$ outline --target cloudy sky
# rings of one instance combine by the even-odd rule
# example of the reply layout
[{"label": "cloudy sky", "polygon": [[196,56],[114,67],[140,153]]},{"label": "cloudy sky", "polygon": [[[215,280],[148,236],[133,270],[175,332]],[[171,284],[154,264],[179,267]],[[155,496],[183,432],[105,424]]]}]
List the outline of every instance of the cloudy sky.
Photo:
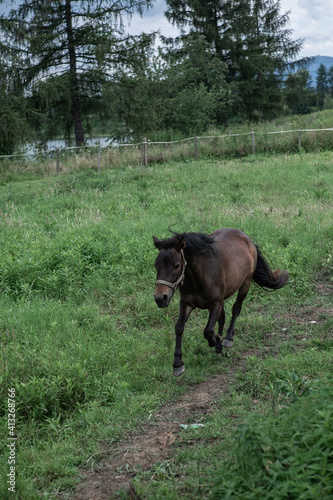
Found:
[{"label": "cloudy sky", "polygon": [[[281,0],[281,14],[290,11],[290,23],[289,27],[293,30],[293,39],[304,39],[304,44],[300,56],[311,56],[320,55],[333,57],[333,0]],[[165,0],[155,0],[153,9],[145,12],[143,18],[134,15],[130,27],[130,32],[134,34],[153,31],[160,29],[163,35],[172,37],[177,36],[178,30],[169,23],[167,21],[164,15],[165,8]],[[10,4],[10,0],[0,0],[0,13],[5,12]]]},{"label": "cloudy sky", "polygon": [[[281,0],[281,14],[291,10],[289,18],[290,20],[289,28],[293,29],[293,39],[304,39],[304,44],[300,56],[311,56],[320,55],[333,57],[333,0]],[[178,32],[165,18],[164,14],[165,8],[165,0],[156,0],[153,9],[145,13],[143,18],[136,16],[132,19],[130,30],[134,33],[153,31],[159,29],[164,36],[176,36]]]}]

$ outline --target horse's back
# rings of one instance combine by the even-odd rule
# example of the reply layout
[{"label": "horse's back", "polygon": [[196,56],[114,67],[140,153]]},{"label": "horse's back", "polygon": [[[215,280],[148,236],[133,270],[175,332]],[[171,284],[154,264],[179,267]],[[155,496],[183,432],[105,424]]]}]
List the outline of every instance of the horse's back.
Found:
[{"label": "horse's back", "polygon": [[237,229],[233,228],[224,228],[216,230],[209,236],[212,236],[217,244],[222,243],[225,245],[237,246],[241,246],[248,249],[254,255],[256,255],[256,251],[254,243],[251,240],[245,233]]},{"label": "horse's back", "polygon": [[217,255],[220,260],[222,265],[226,288],[226,295],[233,294],[236,289],[246,280],[251,280],[257,264],[257,253],[255,245],[247,235],[238,229],[228,228],[225,228],[214,231],[211,235],[214,239],[214,245],[217,251]]}]

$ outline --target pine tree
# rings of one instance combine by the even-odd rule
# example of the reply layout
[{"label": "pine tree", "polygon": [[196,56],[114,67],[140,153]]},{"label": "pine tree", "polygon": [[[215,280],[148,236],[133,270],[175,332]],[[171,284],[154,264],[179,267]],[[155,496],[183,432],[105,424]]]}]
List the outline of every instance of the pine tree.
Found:
[{"label": "pine tree", "polygon": [[[24,95],[24,91],[22,82],[21,59],[19,55],[3,49],[0,61],[0,155],[12,155],[16,147],[24,143],[30,136],[30,129],[28,122],[32,115],[30,111],[28,102]],[[0,37],[0,51],[2,45]]]},{"label": "pine tree", "polygon": [[126,130],[121,126],[124,122],[131,127],[133,136],[137,138],[148,132],[151,138],[154,133],[164,131],[169,138],[174,131],[179,131],[183,134],[197,134],[205,130],[209,126],[227,119],[230,115],[232,100],[232,86],[225,81],[226,67],[217,56],[211,53],[210,47],[203,36],[196,35],[177,40],[160,47],[158,55],[151,55],[149,64],[142,72],[135,74],[123,73],[121,80],[109,85],[104,97],[111,96],[110,101],[117,102],[113,123],[120,125],[118,134],[126,134]]},{"label": "pine tree", "polygon": [[30,116],[28,104],[21,91],[14,86],[15,79],[13,75],[11,83],[1,69],[1,63],[0,65],[0,155],[10,155],[14,153],[15,148],[29,138],[29,134],[28,117]]},{"label": "pine tree", "polygon": [[197,133],[202,131],[210,125],[224,123],[230,115],[233,101],[232,93],[233,89],[231,84],[226,81],[227,67],[211,50],[204,36],[195,34],[189,36],[185,36],[171,44],[161,55],[166,65],[163,78],[167,84],[165,88],[165,100],[167,104],[164,113],[166,128],[177,128],[187,133]]},{"label": "pine tree", "polygon": [[22,0],[16,9],[12,9],[9,14],[0,16],[0,34],[5,41],[0,47],[0,54],[20,53],[22,62],[22,80],[26,95],[34,105],[48,114],[48,123],[55,128],[59,121],[68,134],[74,125],[76,145],[84,144],[83,114],[87,117],[92,111],[96,111],[96,106],[100,100],[103,84],[117,72],[117,68],[140,64],[140,54],[152,41],[152,36],[131,37],[124,32],[123,16],[130,16],[135,12],[143,13],[144,8],[151,6],[152,0],[98,0]]},{"label": "pine tree", "polygon": [[190,33],[202,33],[228,68],[227,81],[236,83],[238,87],[238,110],[243,112],[250,118],[270,118],[282,107],[281,92],[281,77],[290,62],[296,58],[302,45],[302,40],[292,41],[291,32],[287,27],[289,19],[288,13],[280,15],[280,0],[211,0],[207,2],[201,2],[197,0],[167,0],[168,9],[166,15],[169,20],[183,29],[189,28]]},{"label": "pine tree", "polygon": [[284,91],[285,101],[289,109],[292,114],[304,114],[308,113],[315,97],[312,97],[314,93],[310,85],[310,75],[308,69],[301,69],[296,72],[288,75],[284,83]]},{"label": "pine tree", "polygon": [[316,81],[317,103],[320,109],[324,109],[324,103],[325,97],[328,91],[328,77],[326,68],[324,64],[320,64],[317,71]]},{"label": "pine tree", "polygon": [[327,84],[328,90],[330,94],[330,95],[333,99],[333,64],[329,69],[327,73]]}]

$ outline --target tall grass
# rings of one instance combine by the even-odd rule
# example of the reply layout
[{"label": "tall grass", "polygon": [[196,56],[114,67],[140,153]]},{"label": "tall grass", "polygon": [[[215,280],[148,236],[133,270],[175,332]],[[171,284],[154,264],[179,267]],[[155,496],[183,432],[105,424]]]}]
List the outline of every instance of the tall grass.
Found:
[{"label": "tall grass", "polygon": [[320,497],[326,500],[332,498],[333,470],[333,406],[332,402],[333,388],[331,379],[309,395],[298,399],[295,403],[280,410],[278,414],[269,415],[259,423],[253,420],[239,427],[237,435],[237,445],[234,449],[233,463],[227,464],[222,473],[215,473],[215,482],[210,499],[236,499],[243,498],[255,500],[261,498],[278,500],[283,499],[311,500]]},{"label": "tall grass", "polygon": [[[181,381],[174,380],[172,374],[173,332],[178,310],[177,298],[164,313],[157,309],[153,301],[155,252],[151,236],[166,237],[170,223],[179,231],[210,231],[225,226],[241,228],[265,251],[274,265],[290,270],[290,285],[272,296],[253,287],[238,323],[236,352],[265,343],[266,335],[285,325],[284,313],[292,315],[310,303],[318,280],[329,282],[332,271],[332,193],[331,174],[332,152],[305,155],[251,156],[236,160],[204,160],[171,162],[152,165],[145,169],[128,165],[98,172],[86,166],[55,177],[28,177],[17,172],[0,187],[0,416],[7,416],[7,389],[15,387],[17,398],[17,496],[22,499],[55,498],[58,492],[75,484],[77,467],[85,463],[88,456],[99,457],[101,441],[106,448],[131,428],[136,426],[164,401],[174,398],[191,384],[232,365],[232,357],[217,357],[211,354],[201,333],[205,325],[206,313],[198,311],[190,320],[184,340],[184,357],[188,370]],[[8,434],[6,419],[2,417],[0,432],[2,437],[0,469],[4,478],[8,472],[6,438]],[[288,354],[295,349],[300,328],[294,322],[288,343],[281,346],[281,353]],[[326,342],[330,319],[325,317],[313,337],[321,347]],[[4,479],[0,487],[0,498],[11,498]]]}]

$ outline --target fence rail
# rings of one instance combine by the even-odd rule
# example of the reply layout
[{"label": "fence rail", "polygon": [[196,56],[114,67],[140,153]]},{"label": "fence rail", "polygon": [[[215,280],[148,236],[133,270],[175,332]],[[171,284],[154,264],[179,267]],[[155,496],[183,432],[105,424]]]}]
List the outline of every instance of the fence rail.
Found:
[{"label": "fence rail", "polygon": [[[257,144],[256,137],[260,137],[285,134],[297,134],[297,146],[299,151],[301,151],[302,145],[302,134],[328,132],[332,132],[333,128],[309,129],[299,129],[259,132],[253,129],[249,132],[237,133],[231,133],[220,135],[211,135],[195,136],[173,141],[150,141],[145,137],[142,142],[134,143],[114,143],[111,145],[101,146],[101,141],[96,141],[96,145],[72,146],[50,149],[43,151],[39,151],[31,153],[20,153],[9,155],[0,155],[0,158],[11,158],[13,159],[21,157],[26,158],[37,157],[43,155],[55,154],[57,167],[55,168],[58,174],[60,170],[60,155],[63,151],[88,150],[96,151],[98,155],[98,171],[100,171],[101,163],[101,152],[103,148],[111,151],[115,151],[119,148],[124,148],[128,147],[141,149],[141,163],[147,166],[148,162],[148,150],[153,146],[164,145],[168,146],[175,145],[179,145],[192,142],[194,146],[193,151],[193,155],[198,158],[199,156],[199,145],[204,141],[211,140],[239,138],[251,136],[251,149],[249,143],[247,146],[252,153],[255,154]],[[333,150],[333,135],[331,146]]]}]

